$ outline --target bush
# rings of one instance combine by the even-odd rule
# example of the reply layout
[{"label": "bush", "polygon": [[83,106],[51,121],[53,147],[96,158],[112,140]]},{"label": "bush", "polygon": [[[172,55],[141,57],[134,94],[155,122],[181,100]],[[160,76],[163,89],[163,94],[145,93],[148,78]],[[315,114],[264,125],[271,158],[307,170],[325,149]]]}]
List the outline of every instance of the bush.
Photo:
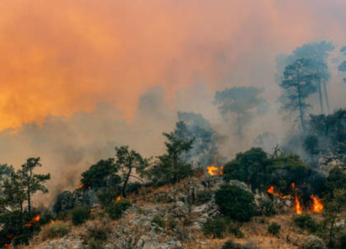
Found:
[{"label": "bush", "polygon": [[196,204],[203,204],[211,200],[212,198],[212,193],[213,195],[212,191],[207,190],[203,190],[205,191],[198,192],[196,198]]},{"label": "bush", "polygon": [[275,215],[276,212],[275,209],[273,202],[270,200],[266,200],[268,199],[261,198],[259,201],[259,214],[262,215],[269,217],[270,216]]},{"label": "bush", "polygon": [[103,246],[103,242],[95,239],[96,238],[90,238],[87,243],[87,248],[90,249],[101,249],[105,248]]},{"label": "bush", "polygon": [[110,218],[114,220],[116,219],[120,219],[125,211],[132,205],[130,201],[126,199],[122,199],[119,201],[113,201],[110,205],[105,208],[105,210],[108,214]]},{"label": "bush", "polygon": [[328,249],[323,241],[323,240],[318,237],[311,235],[306,238],[306,239],[303,246],[303,249]]},{"label": "bush", "polygon": [[78,207],[74,208],[71,212],[72,223],[75,225],[79,225],[84,223],[89,219],[90,215],[90,208],[86,206],[82,206],[84,207]]},{"label": "bush", "polygon": [[64,236],[68,234],[70,231],[71,230],[69,226],[65,223],[61,222],[57,222],[53,224],[50,224],[46,229],[42,231],[42,236],[43,240],[46,240],[48,238],[59,238]]},{"label": "bush", "polygon": [[216,220],[211,220],[206,223],[204,223],[203,227],[203,231],[206,237],[208,237],[212,236],[213,239],[218,238],[223,238],[225,231],[226,233],[227,225],[227,221],[223,219],[214,219]]},{"label": "bush", "polygon": [[159,216],[155,215],[152,220],[151,222],[157,226],[163,228],[164,226],[164,222]]},{"label": "bush", "polygon": [[236,238],[243,238],[244,236],[245,235],[241,232],[240,227],[239,225],[230,225],[229,228],[229,232],[233,234]]},{"label": "bush", "polygon": [[233,242],[233,240],[228,240],[222,247],[222,249],[242,249],[242,246]]},{"label": "bush", "polygon": [[278,224],[274,222],[275,223],[271,223],[269,226],[267,231],[269,231],[267,232],[276,236],[278,235],[281,228],[282,227]]},{"label": "bush", "polygon": [[93,238],[98,241],[106,241],[109,233],[110,233],[110,228],[103,225],[97,224],[99,225],[95,225],[88,227],[88,236],[89,238]]},{"label": "bush", "polygon": [[215,199],[216,203],[219,207],[221,213],[237,221],[244,222],[251,220],[254,215],[255,211],[255,207],[254,198],[252,194],[247,191],[235,186],[228,185],[224,185],[215,193]]},{"label": "bush", "polygon": [[308,214],[303,214],[296,216],[294,219],[294,223],[298,226],[303,229],[306,229],[310,231],[311,232],[315,232],[317,228],[317,225],[314,219]]}]

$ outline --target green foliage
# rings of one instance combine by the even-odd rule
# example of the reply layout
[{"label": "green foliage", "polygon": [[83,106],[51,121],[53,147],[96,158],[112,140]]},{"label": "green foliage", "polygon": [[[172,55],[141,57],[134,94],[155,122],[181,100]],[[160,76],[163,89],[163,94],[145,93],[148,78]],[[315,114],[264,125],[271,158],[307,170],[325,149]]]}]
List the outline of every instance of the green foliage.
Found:
[{"label": "green foliage", "polygon": [[263,215],[268,217],[276,214],[275,205],[274,207],[273,201],[262,198],[260,199],[259,200],[259,215]]},{"label": "green foliage", "polygon": [[136,173],[143,177],[146,168],[149,166],[149,161],[151,160],[142,157],[139,153],[134,150],[130,150],[128,146],[120,146],[122,147],[117,147],[115,148],[116,152],[116,164],[118,168],[119,168],[121,172],[121,176],[123,183],[122,192],[122,196],[126,199],[126,195],[128,183],[130,179],[130,177],[133,177],[138,178],[132,174]]},{"label": "green foliage", "polygon": [[313,65],[312,60],[302,58],[296,60],[290,64],[286,66],[283,75],[283,79],[280,86],[283,90],[282,96],[279,99],[282,104],[281,110],[290,113],[290,115],[297,112],[299,113],[298,118],[301,124],[301,127],[305,132],[306,128],[306,112],[310,105],[306,101],[308,97],[312,94],[316,92],[316,88],[314,84],[318,77],[315,73],[310,70]]},{"label": "green foliage", "polygon": [[193,140],[183,140],[179,138],[176,134],[172,133],[164,133],[163,135],[166,137],[167,141],[165,142],[167,153],[163,155],[158,157],[158,160],[155,164],[147,173],[150,179],[156,184],[167,184],[171,183],[173,184],[193,174],[192,165],[185,161],[184,156],[192,147]]},{"label": "green foliage", "polygon": [[101,191],[99,191],[97,195],[98,199],[103,206],[107,206],[111,204],[117,197],[121,195],[121,191],[120,187],[116,186],[110,186]]},{"label": "green foliage", "polygon": [[87,243],[87,248],[90,249],[101,249],[105,248],[103,246],[103,242],[95,239],[96,238],[90,238]]},{"label": "green foliage", "polygon": [[210,220],[203,224],[203,231],[205,236],[214,238],[212,239],[219,238],[223,238],[224,236],[225,231],[226,233],[228,222],[224,219],[212,219],[214,220]]},{"label": "green foliage", "polygon": [[243,238],[244,236],[244,235],[240,229],[240,225],[238,224],[234,224],[230,223],[229,225],[229,229],[228,229],[231,234],[232,234],[237,238]]},{"label": "green foliage", "polygon": [[132,205],[130,201],[126,199],[122,199],[119,201],[114,201],[109,205],[105,207],[106,214],[107,212],[109,216],[109,217],[114,220],[120,219],[125,211]]},{"label": "green foliage", "polygon": [[325,193],[324,193],[327,200],[330,200],[334,198],[334,191],[340,189],[346,189],[346,175],[343,170],[338,167],[335,167],[330,171],[325,184]]},{"label": "green foliage", "polygon": [[71,209],[71,213],[72,223],[75,225],[80,225],[84,223],[89,219],[90,215],[90,208],[87,206],[83,206],[81,207],[77,207],[72,210]]},{"label": "green foliage", "polygon": [[117,174],[118,170],[117,166],[115,163],[113,158],[110,158],[106,160],[101,160],[95,164],[91,166],[88,170],[82,173],[82,177],[81,182],[84,186],[84,188],[90,188],[88,187],[97,188],[104,187],[117,184],[121,182],[120,178]]},{"label": "green foliage", "polygon": [[313,135],[308,135],[304,140],[304,147],[305,151],[307,151],[310,156],[313,157],[319,154],[320,151],[319,146],[319,141],[317,136]]},{"label": "green foliage", "polygon": [[71,229],[67,223],[61,222],[55,222],[54,224],[50,224],[46,229],[42,231],[42,236],[44,240],[48,238],[57,238],[63,237],[69,233]]},{"label": "green foliage", "polygon": [[152,220],[151,223],[152,223],[161,228],[163,228],[165,224],[162,218],[156,215],[155,215]]},{"label": "green foliage", "polygon": [[298,226],[303,229],[306,229],[310,231],[311,232],[315,232],[317,229],[317,225],[315,221],[311,216],[311,215],[304,213],[305,214],[297,215],[294,219],[294,223]]},{"label": "green foliage", "polygon": [[219,207],[221,213],[237,221],[244,222],[249,221],[253,216],[255,212],[255,208],[254,199],[253,195],[247,191],[235,186],[223,185],[215,194],[215,199],[216,203]]},{"label": "green foliage", "polygon": [[319,238],[315,236],[311,235],[307,237],[303,245],[303,249],[327,249],[326,245],[325,244],[322,239]]},{"label": "green foliage", "polygon": [[268,226],[268,233],[272,234],[276,236],[278,235],[281,228],[282,227],[278,224],[274,222],[272,223]]},{"label": "green foliage", "polygon": [[270,157],[260,148],[253,148],[243,153],[238,153],[235,159],[228,163],[224,167],[224,179],[227,181],[234,179],[244,182],[251,185],[253,190],[258,189],[263,191],[267,190],[269,186],[274,185],[281,193],[288,194],[292,191],[291,184],[293,181],[298,188],[309,182],[312,172],[302,161],[297,155],[293,154],[286,155],[277,153]]},{"label": "green foliage", "polygon": [[96,225],[95,225],[88,227],[88,238],[93,238],[98,241],[106,241],[109,233],[111,230],[110,228],[102,224],[98,224]]},{"label": "green foliage", "polygon": [[237,244],[232,240],[230,239],[231,240],[227,240],[225,244],[222,247],[222,249],[243,249],[243,247],[241,245]]}]

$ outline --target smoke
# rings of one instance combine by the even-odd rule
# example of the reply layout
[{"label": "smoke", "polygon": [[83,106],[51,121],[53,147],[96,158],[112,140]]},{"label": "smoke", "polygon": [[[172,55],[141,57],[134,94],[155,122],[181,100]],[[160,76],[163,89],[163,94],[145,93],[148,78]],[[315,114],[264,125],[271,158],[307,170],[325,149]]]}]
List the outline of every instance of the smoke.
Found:
[{"label": "smoke", "polygon": [[[105,0],[101,1],[91,0],[38,0],[34,2],[22,0],[3,0],[0,4],[0,132],[0,163],[8,163],[18,167],[29,157],[41,156],[44,167],[40,170],[51,172],[53,178],[50,183],[50,189],[71,188],[78,181],[80,172],[100,159],[113,156],[115,145],[127,144],[147,156],[160,154],[163,150],[162,131],[172,131],[177,120],[176,111],[194,112],[202,115],[219,135],[219,151],[228,158],[232,157],[239,149],[213,102],[215,92],[234,87],[249,86],[265,89],[263,95],[270,104],[267,117],[258,117],[246,130],[250,141],[264,132],[283,135],[291,124],[282,121],[277,112],[279,105],[276,101],[281,92],[275,80],[276,65],[275,58],[280,54],[289,54],[304,43],[323,40],[332,41],[336,46],[332,59],[336,61],[340,60],[339,48],[346,44],[346,3],[342,0],[281,0],[210,1],[206,0],[177,1],[161,0]],[[344,77],[330,60],[331,80],[328,84],[331,108],[335,109],[346,105]]]}]

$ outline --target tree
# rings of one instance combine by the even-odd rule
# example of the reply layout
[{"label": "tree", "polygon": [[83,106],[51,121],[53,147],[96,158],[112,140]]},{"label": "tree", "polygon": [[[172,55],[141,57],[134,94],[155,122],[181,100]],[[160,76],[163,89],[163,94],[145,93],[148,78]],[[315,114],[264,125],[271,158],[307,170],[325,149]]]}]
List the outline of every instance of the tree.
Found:
[{"label": "tree", "polygon": [[116,161],[115,163],[122,173],[122,182],[123,180],[122,195],[125,199],[126,197],[126,193],[127,187],[130,177],[139,178],[135,176],[134,177],[133,173],[138,173],[143,176],[145,170],[149,165],[149,159],[144,158],[137,152],[133,150],[130,150],[128,146],[120,146],[122,147],[117,147],[115,148],[116,152]]},{"label": "tree", "polygon": [[159,184],[175,183],[193,174],[192,165],[185,160],[184,157],[188,151],[192,148],[193,139],[184,139],[178,138],[174,132],[169,133],[163,133],[167,140],[165,143],[167,152],[163,155],[156,158],[158,159],[152,168],[150,168],[147,174],[154,183]]},{"label": "tree", "polygon": [[313,83],[316,79],[317,76],[315,72],[312,71],[310,65],[311,61],[303,59],[299,59],[285,68],[283,80],[280,85],[283,90],[282,96],[280,98],[282,105],[282,110],[289,113],[290,115],[298,111],[299,113],[299,118],[302,129],[304,133],[306,130],[306,124],[305,120],[306,116],[306,110],[311,106],[306,103],[306,99],[313,93],[316,92],[316,88]]},{"label": "tree", "polygon": [[266,112],[268,105],[267,101],[261,96],[264,89],[253,87],[234,87],[229,89],[226,89],[220,92],[216,92],[214,103],[219,106],[219,110],[224,119],[227,120],[229,117],[229,115],[235,115],[236,124],[237,128],[237,134],[241,143],[244,135],[244,128],[251,122],[253,118]]},{"label": "tree", "polygon": [[117,165],[115,163],[113,158],[110,158],[105,160],[101,160],[94,165],[93,165],[86,171],[82,173],[82,177],[81,182],[83,184],[83,188],[88,188],[90,187],[95,188],[99,188],[117,184],[121,182],[121,178],[117,175],[118,169]]},{"label": "tree", "polygon": [[330,108],[327,87],[327,83],[330,79],[330,72],[328,66],[327,60],[330,52],[334,50],[334,45],[330,42],[324,41],[319,42],[313,42],[305,44],[303,46],[296,48],[292,55],[287,60],[293,62],[296,60],[303,59],[311,61],[309,64],[310,70],[316,74],[316,79],[314,83],[316,86],[319,98],[320,107],[320,111],[323,115],[324,111],[323,96],[323,92],[328,112],[330,113]]},{"label": "tree", "polygon": [[[339,65],[338,70],[341,72],[346,72],[346,60],[345,60]],[[346,46],[345,46],[341,48],[340,52],[344,55],[346,55]],[[345,81],[343,82],[346,82],[346,78],[342,79]]]},{"label": "tree", "polygon": [[255,212],[255,206],[253,194],[247,191],[235,186],[229,185],[223,185],[215,194],[215,201],[219,208],[221,213],[237,221],[244,222],[251,220]]},{"label": "tree", "polygon": [[37,167],[41,167],[41,165],[39,156],[38,158],[29,158],[25,164],[23,164],[21,170],[18,171],[19,177],[20,178],[22,182],[27,195],[28,211],[31,212],[32,210],[32,197],[35,193],[39,191],[43,193],[48,193],[48,190],[44,185],[45,182],[50,179],[50,174],[34,174],[34,172],[33,172],[36,168]]},{"label": "tree", "polygon": [[3,195],[2,190],[3,180],[4,182],[6,178],[9,177],[9,176],[13,171],[14,170],[12,166],[9,166],[6,164],[2,165],[0,165],[0,196],[2,196]]},{"label": "tree", "polygon": [[185,154],[184,159],[194,165],[211,165],[214,161],[217,156],[218,156],[216,142],[217,144],[217,137],[209,122],[205,119],[199,114],[182,112],[178,112],[178,121],[175,128],[174,133],[178,139],[183,140],[193,140],[192,148]]}]

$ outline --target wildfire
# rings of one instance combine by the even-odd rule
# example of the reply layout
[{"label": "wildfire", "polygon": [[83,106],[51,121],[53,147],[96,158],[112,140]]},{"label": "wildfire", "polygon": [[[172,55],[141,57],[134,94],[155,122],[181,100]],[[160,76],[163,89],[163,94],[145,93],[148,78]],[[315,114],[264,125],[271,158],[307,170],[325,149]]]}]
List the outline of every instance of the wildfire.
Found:
[{"label": "wildfire", "polygon": [[37,224],[40,220],[40,215],[35,216],[32,220],[31,220],[27,223],[25,225],[26,227],[30,227],[35,224]]},{"label": "wildfire", "polygon": [[212,176],[224,175],[223,174],[223,166],[220,166],[220,168],[216,166],[207,166],[207,173]]},{"label": "wildfire", "polygon": [[84,185],[83,184],[79,185],[76,189],[76,190],[80,190],[83,189]]},{"label": "wildfire", "polygon": [[90,214],[94,214],[95,210],[94,212],[94,209],[90,209]]},{"label": "wildfire", "polygon": [[115,197],[117,198],[114,200],[119,201],[121,200],[121,196],[117,196],[119,197]]},{"label": "wildfire", "polygon": [[294,197],[295,203],[295,210],[297,214],[302,214],[302,210],[303,212],[301,205],[297,194],[295,194],[295,199]]},{"label": "wildfire", "polygon": [[7,248],[11,248],[11,244],[4,244],[4,247]]},{"label": "wildfire", "polygon": [[316,197],[313,195],[310,196],[310,197],[313,201],[313,211],[317,213],[319,213],[323,211],[324,207],[320,200]]},{"label": "wildfire", "polygon": [[275,186],[269,186],[271,187],[267,189],[267,193],[274,195],[275,195],[280,198],[283,199],[292,198],[292,196],[290,195],[282,195],[281,193],[277,192],[275,192],[274,187]]}]

